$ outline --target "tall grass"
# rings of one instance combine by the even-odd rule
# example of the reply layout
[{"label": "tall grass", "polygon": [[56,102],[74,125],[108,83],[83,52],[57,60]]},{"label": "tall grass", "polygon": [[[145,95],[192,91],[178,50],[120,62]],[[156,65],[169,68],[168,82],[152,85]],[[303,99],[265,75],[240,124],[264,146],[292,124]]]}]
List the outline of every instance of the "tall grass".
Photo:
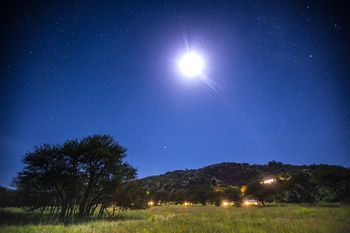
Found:
[{"label": "tall grass", "polygon": [[31,213],[26,213],[17,209],[6,209],[2,211],[0,217],[6,217],[6,214],[11,214],[15,216],[19,213],[22,218],[27,215],[26,221],[19,222],[20,218],[8,223],[1,221],[0,232],[113,232],[191,232],[259,232],[287,232],[304,232],[310,233],[317,232],[328,232],[332,233],[345,232],[350,232],[350,206],[334,207],[323,207],[291,205],[260,208],[258,207],[227,207],[227,208],[211,206],[167,206],[155,207],[145,210],[125,211],[116,218],[93,218],[88,220],[72,221],[67,224],[58,222],[51,222]]}]

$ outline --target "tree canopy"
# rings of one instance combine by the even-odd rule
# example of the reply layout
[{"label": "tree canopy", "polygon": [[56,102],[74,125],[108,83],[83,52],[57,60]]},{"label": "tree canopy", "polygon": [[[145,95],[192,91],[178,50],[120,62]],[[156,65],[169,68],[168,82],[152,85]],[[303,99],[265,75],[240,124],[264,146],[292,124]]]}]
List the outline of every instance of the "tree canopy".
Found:
[{"label": "tree canopy", "polygon": [[116,188],[135,179],[136,175],[136,169],[123,160],[126,156],[126,149],[120,145],[109,135],[94,135],[80,139],[69,140],[62,144],[54,145],[45,144],[40,146],[35,147],[34,151],[26,153],[23,161],[25,165],[23,171],[19,172],[14,181],[15,186],[22,195],[24,205],[31,209],[44,208],[51,207],[53,212],[56,207],[56,211],[60,210],[60,216],[63,217],[77,210],[79,211],[79,216],[84,217],[92,215],[99,203],[102,210],[110,205],[115,196]]}]

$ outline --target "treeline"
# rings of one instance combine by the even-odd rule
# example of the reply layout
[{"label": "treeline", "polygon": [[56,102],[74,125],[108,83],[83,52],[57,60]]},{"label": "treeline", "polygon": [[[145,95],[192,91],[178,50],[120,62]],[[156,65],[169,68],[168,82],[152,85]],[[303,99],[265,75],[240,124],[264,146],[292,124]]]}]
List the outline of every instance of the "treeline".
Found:
[{"label": "treeline", "polygon": [[77,215],[81,217],[87,217],[93,215],[97,209],[101,216],[105,210],[109,213],[107,207],[113,206],[121,209],[130,208],[143,208],[147,205],[146,194],[139,186],[135,184],[136,169],[131,166],[122,160],[126,157],[126,149],[118,144],[110,135],[95,135],[86,137],[80,140],[69,140],[62,144],[56,145],[52,145],[46,144],[35,148],[33,152],[26,153],[23,162],[25,166],[23,171],[19,172],[13,182],[16,190],[6,190],[2,189],[1,195],[6,196],[4,200],[0,203],[2,207],[11,205],[24,208],[31,211],[39,209],[42,211],[48,211],[50,215],[57,215],[63,218],[70,215]]},{"label": "treeline", "polygon": [[234,186],[222,187],[221,188],[203,184],[204,185],[193,185],[190,189],[186,190],[180,189],[182,190],[177,190],[173,192],[170,192],[163,190],[152,192],[150,192],[148,199],[153,201],[156,205],[159,204],[171,203],[178,204],[183,204],[187,202],[193,204],[199,204],[206,205],[207,203],[214,204],[218,206],[224,201],[234,201],[237,205],[242,201],[243,197],[239,188]]},{"label": "treeline", "polygon": [[[285,164],[278,162],[272,161],[265,165],[254,165],[231,163],[226,163],[209,166],[201,169],[169,172],[163,175],[150,177],[144,179],[138,180],[141,186],[150,191],[150,194],[155,202],[165,200],[173,202],[190,201],[196,203],[203,203],[208,202],[218,204],[220,200],[234,201],[239,203],[247,199],[255,199],[264,204],[265,201],[272,202],[295,203],[308,203],[333,202],[350,203],[350,169],[339,166],[327,165],[296,166]],[[267,184],[260,183],[268,178],[274,180],[274,182]]]},{"label": "treeline", "polygon": [[264,204],[264,201],[272,202],[273,201],[285,203],[312,203],[314,204],[323,202],[326,203],[336,203],[334,202],[346,203],[350,203],[350,173],[349,169],[340,166],[322,165],[317,165],[317,168],[311,170],[309,169],[299,171],[288,177],[275,177],[276,181],[270,184],[265,184],[257,181],[247,185],[245,195],[248,196],[252,196]]},{"label": "treeline", "polygon": [[186,202],[190,202],[195,204],[200,203],[204,205],[208,202],[219,206],[223,201],[232,202],[239,206],[247,199],[255,199],[265,205],[265,202],[292,203],[309,203],[313,204],[322,203],[333,203],[337,202],[344,203],[350,203],[350,174],[349,169],[340,166],[318,165],[317,169],[309,170],[301,170],[288,177],[281,177],[271,175],[267,177],[270,183],[264,183],[264,179],[255,181],[243,186],[222,185],[218,186],[214,186],[207,184],[199,184],[190,186],[188,189],[182,189],[171,192],[165,190],[161,190],[150,192],[150,198],[156,203],[172,202],[180,204]]}]

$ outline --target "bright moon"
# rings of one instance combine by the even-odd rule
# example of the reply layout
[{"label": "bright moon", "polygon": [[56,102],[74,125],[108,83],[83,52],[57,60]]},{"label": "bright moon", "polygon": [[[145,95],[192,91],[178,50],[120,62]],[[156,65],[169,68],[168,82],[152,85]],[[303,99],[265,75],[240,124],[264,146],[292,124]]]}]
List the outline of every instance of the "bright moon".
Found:
[{"label": "bright moon", "polygon": [[196,77],[201,75],[202,74],[203,66],[204,65],[203,62],[202,58],[197,54],[193,52],[191,52],[186,54],[182,57],[181,58],[179,62],[179,68],[182,73],[183,74],[187,77]]}]

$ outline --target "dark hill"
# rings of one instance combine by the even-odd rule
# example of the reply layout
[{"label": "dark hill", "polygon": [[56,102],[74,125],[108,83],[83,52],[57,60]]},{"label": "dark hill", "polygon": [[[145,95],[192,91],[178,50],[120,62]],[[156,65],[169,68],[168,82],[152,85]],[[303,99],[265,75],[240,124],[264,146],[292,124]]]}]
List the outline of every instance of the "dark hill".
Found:
[{"label": "dark hill", "polygon": [[300,166],[285,164],[280,162],[271,161],[266,165],[250,165],[247,163],[222,163],[208,166],[200,169],[182,170],[178,170],[160,175],[147,177],[139,180],[141,186],[150,191],[154,191],[165,190],[169,192],[173,192],[177,190],[188,190],[192,185],[205,184],[215,187],[225,187],[230,185],[237,186],[241,186],[257,180],[261,180],[267,177],[271,176],[288,177],[294,173],[301,170],[311,170],[315,169],[320,165]]}]

